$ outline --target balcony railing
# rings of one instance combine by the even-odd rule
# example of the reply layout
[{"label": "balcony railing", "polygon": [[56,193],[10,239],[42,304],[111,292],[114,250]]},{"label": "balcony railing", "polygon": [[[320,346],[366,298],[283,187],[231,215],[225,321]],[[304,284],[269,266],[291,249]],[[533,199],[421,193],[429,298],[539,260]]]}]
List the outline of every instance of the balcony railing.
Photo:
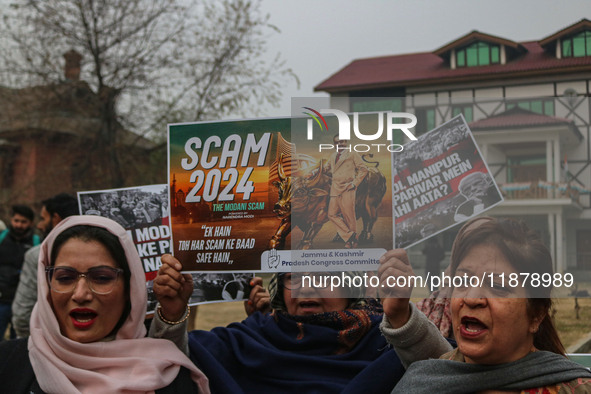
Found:
[{"label": "balcony railing", "polygon": [[554,183],[543,181],[531,181],[529,182],[519,182],[499,184],[499,187],[505,198],[510,199],[550,199],[569,198],[574,202],[579,203],[579,196],[582,194],[586,194],[591,193],[591,191],[582,187],[565,183]]}]

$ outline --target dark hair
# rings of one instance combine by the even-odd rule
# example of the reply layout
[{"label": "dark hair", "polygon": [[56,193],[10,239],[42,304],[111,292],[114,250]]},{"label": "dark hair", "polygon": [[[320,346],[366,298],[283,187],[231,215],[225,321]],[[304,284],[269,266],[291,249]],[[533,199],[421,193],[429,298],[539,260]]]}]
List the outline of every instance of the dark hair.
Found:
[{"label": "dark hair", "polygon": [[12,211],[11,216],[13,216],[17,214],[22,216],[26,218],[31,221],[33,221],[35,216],[34,212],[33,211],[29,206],[21,204],[17,204],[12,206],[11,211]]},{"label": "dark hair", "polygon": [[67,217],[75,215],[79,215],[78,203],[76,198],[66,193],[61,193],[42,201],[42,204],[50,215],[52,215],[55,213],[59,215],[61,219],[65,219]]},{"label": "dark hair", "polygon": [[[453,244],[451,256],[451,275],[454,275],[460,263],[475,246],[486,245],[495,247],[518,272],[523,272],[553,275],[552,259],[549,251],[542,241],[538,233],[531,229],[523,222],[510,219],[498,219],[490,217],[480,217],[468,221],[460,230]],[[531,280],[524,284],[528,295],[527,309],[530,320],[543,317],[537,333],[534,334],[534,345],[537,349],[545,350],[564,355],[566,351],[560,340],[549,312],[552,306],[550,295],[552,288],[543,286],[533,286]]]},{"label": "dark hair", "polygon": [[127,297],[126,306],[120,319],[113,331],[114,334],[121,326],[129,314],[131,307],[129,299],[131,273],[124,249],[119,241],[118,237],[103,228],[89,225],[78,225],[66,229],[57,236],[53,244],[50,259],[50,265],[53,266],[60,250],[67,241],[73,238],[86,242],[95,241],[100,243],[107,249],[119,268],[123,269],[124,284]]}]

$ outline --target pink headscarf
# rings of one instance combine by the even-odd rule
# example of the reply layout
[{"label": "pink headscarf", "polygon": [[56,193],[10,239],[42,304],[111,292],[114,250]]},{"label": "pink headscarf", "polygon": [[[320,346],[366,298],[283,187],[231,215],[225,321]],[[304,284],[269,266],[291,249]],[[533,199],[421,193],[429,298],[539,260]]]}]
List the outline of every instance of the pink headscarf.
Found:
[{"label": "pink headscarf", "polygon": [[[181,352],[171,341],[161,339],[145,338],[146,330],[143,323],[146,311],[147,297],[143,268],[134,244],[121,226],[110,219],[91,215],[69,217],[59,223],[42,244],[38,267],[38,301],[32,312],[30,324],[30,337],[28,343],[29,355],[36,378],[41,388],[47,393],[96,393],[100,392],[113,393],[141,393],[150,392],[167,386],[176,378],[181,366],[186,367],[202,393],[209,393],[208,380],[186,355]],[[89,343],[81,343],[70,340],[62,335],[49,300],[49,290],[44,267],[49,266],[52,247],[57,236],[66,229],[78,225],[89,225],[103,228],[118,237],[126,256],[131,274],[130,283],[130,297],[131,309],[129,315],[117,333],[114,340]]]}]

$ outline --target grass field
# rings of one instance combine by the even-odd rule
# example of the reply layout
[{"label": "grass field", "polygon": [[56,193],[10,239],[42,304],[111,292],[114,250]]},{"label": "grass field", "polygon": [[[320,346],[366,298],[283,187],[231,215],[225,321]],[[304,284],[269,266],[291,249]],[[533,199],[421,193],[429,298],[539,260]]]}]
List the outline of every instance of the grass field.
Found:
[{"label": "grass field", "polygon": [[573,298],[556,299],[554,308],[556,312],[554,319],[556,325],[561,339],[566,349],[577,341],[591,332],[591,299],[587,298],[578,299],[579,308],[579,319],[576,318],[575,302]]}]

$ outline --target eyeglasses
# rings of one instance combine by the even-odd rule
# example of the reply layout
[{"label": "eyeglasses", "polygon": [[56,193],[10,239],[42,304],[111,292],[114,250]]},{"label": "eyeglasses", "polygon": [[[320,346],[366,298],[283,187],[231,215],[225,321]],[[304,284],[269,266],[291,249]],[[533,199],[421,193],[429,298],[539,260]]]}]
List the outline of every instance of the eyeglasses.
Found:
[{"label": "eyeglasses", "polygon": [[123,269],[103,266],[90,268],[87,272],[83,273],[79,272],[75,269],[70,267],[46,267],[46,272],[49,285],[52,291],[59,293],[68,293],[73,291],[80,277],[84,277],[89,285],[90,290],[96,294],[103,295],[111,293],[117,281],[119,274],[123,273]]},{"label": "eyeglasses", "polygon": [[291,290],[299,290],[302,286],[302,277],[310,278],[303,283],[307,286],[304,287],[309,287],[317,289],[323,289],[328,287],[330,283],[331,274],[327,272],[318,272],[316,273],[302,273],[294,274],[288,273],[283,275],[281,283],[286,289]]}]

